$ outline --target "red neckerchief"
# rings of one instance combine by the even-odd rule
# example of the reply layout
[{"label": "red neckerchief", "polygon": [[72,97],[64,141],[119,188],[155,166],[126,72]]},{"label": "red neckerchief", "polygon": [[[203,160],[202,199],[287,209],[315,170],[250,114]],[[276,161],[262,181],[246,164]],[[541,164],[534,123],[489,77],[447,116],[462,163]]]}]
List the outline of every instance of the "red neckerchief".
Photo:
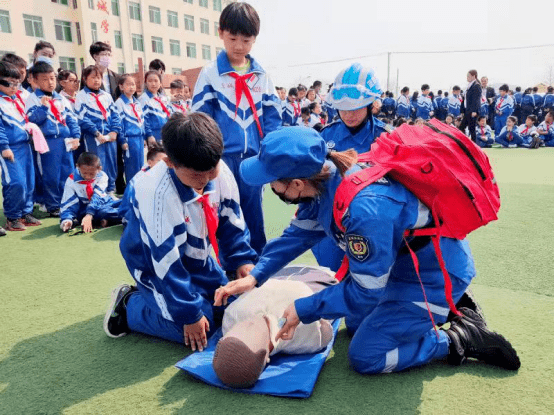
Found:
[{"label": "red neckerchief", "polygon": [[169,118],[171,114],[170,113],[168,109],[160,98],[156,96],[153,96],[153,99],[159,103],[162,109],[165,113],[168,118]]},{"label": "red neckerchief", "polygon": [[25,107],[25,103],[21,95],[21,91],[19,90],[17,90],[15,94],[18,99],[23,107]]},{"label": "red neckerchief", "polygon": [[529,126],[528,128],[527,125],[525,130],[520,133],[523,135],[524,135],[528,132],[529,128]]},{"label": "red neckerchief", "polygon": [[[94,183],[95,179],[94,179],[87,181],[88,180],[83,180],[77,181],[77,183],[86,185],[86,191],[88,199],[91,200],[92,197],[94,193],[94,190],[92,184]],[[69,177],[72,179],[74,179],[74,175],[72,174],[71,173]]]},{"label": "red neckerchief", "polygon": [[26,114],[23,108],[22,108],[17,100],[18,99],[12,99],[12,98],[7,96],[3,96],[4,99],[9,102],[13,103],[16,108],[20,114],[25,120],[27,122],[29,122],[28,116]]},{"label": "red neckerchief", "polygon": [[245,82],[249,80],[256,74],[252,73],[243,75],[238,75],[235,71],[228,74],[235,79],[236,108],[235,113],[235,119],[237,114],[237,113],[243,92],[246,97],[253,114],[253,116],[256,122],[261,138],[263,138],[263,133],[260,122],[258,117],[257,110],[248,86]]},{"label": "red neckerchief", "polygon": [[481,135],[484,136],[485,134],[484,127],[481,127]]},{"label": "red neckerchief", "polygon": [[187,108],[186,110],[185,106],[175,103],[172,103],[173,106],[182,111],[183,115],[184,114],[187,112]]},{"label": "red neckerchief", "polygon": [[136,110],[136,103],[131,102],[129,103],[140,125],[141,122],[141,119],[137,111]]},{"label": "red neckerchief", "polygon": [[58,122],[65,126],[66,125],[66,121],[65,120],[62,116],[55,104],[55,100],[54,99],[50,99],[49,102],[50,108],[54,116]]},{"label": "red neckerchief", "polygon": [[211,205],[209,199],[209,194],[205,194],[198,199],[198,201],[202,206],[204,213],[206,221],[208,232],[208,237],[211,244],[214,250],[218,264],[220,264],[218,242],[217,243],[216,233],[218,226],[219,219],[215,209]]},{"label": "red neckerchief", "polygon": [[291,102],[294,112],[294,116],[297,117],[301,115],[301,108],[300,103]]},{"label": "red neckerchief", "polygon": [[503,99],[505,98],[501,97],[499,103],[498,103],[496,108],[498,109],[496,110],[499,110],[503,101],[505,100]]},{"label": "red neckerchief", "polygon": [[101,102],[100,97],[101,94],[96,94],[92,92],[90,92],[90,96],[91,95],[95,98],[96,102],[97,105],[101,112],[104,119],[107,120],[107,112],[105,108]]}]

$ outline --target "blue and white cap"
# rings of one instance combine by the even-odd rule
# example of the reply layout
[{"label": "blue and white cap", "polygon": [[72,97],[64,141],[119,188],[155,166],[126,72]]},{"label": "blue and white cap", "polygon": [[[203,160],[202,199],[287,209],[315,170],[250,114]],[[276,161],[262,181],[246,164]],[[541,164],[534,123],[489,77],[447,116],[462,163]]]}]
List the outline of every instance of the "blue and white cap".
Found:
[{"label": "blue and white cap", "polygon": [[367,106],[380,97],[382,93],[380,85],[372,69],[364,68],[360,63],[354,63],[340,72],[335,79],[333,86],[328,95],[327,100],[336,110],[356,110]]}]

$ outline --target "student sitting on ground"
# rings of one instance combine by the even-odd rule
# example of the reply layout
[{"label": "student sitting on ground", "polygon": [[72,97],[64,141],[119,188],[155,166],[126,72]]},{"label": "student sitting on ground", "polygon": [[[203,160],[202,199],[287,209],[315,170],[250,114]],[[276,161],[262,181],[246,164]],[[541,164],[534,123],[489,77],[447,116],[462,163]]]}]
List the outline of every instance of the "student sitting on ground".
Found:
[{"label": "student sitting on ground", "polygon": [[482,148],[490,148],[494,142],[494,140],[492,137],[492,129],[487,124],[487,117],[482,115],[478,119],[478,124],[476,127],[476,143]]},{"label": "student sitting on ground", "polygon": [[519,125],[518,131],[522,138],[522,143],[518,146],[528,148],[536,148],[540,147],[540,139],[535,124],[537,121],[537,116],[533,115],[529,115],[526,119],[525,124]]},{"label": "student sitting on ground", "polygon": [[121,201],[112,199],[106,192],[108,184],[108,177],[102,170],[101,161],[97,155],[84,151],[79,157],[75,171],[70,175],[65,184],[60,215],[60,227],[64,233],[81,224],[85,233],[91,232],[94,225],[103,227],[120,223],[120,218],[118,212],[118,207]]},{"label": "student sitting on ground", "polygon": [[495,139],[496,142],[504,147],[509,148],[514,148],[520,146],[523,142],[521,135],[519,133],[517,126],[517,118],[513,116],[509,116],[506,122],[506,126],[502,129],[500,133]]},{"label": "student sitting on ground", "polygon": [[545,116],[545,120],[538,126],[537,131],[540,136],[541,140],[541,146],[554,147],[554,111],[549,111]]},{"label": "student sitting on ground", "polygon": [[454,126],[454,116],[452,114],[448,114],[445,119],[445,124],[449,125],[450,126]]}]

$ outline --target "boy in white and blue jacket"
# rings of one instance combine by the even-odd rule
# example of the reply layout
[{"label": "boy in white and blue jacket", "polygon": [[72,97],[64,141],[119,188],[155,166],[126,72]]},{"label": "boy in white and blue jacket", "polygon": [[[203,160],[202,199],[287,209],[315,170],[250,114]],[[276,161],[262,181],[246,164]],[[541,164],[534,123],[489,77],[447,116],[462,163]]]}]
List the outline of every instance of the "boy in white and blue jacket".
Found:
[{"label": "boy in white and blue jacket", "polygon": [[102,168],[109,178],[107,192],[112,193],[115,189],[115,181],[117,177],[117,146],[115,142],[119,139],[118,144],[122,146],[126,141],[121,135],[121,121],[112,98],[110,94],[100,88],[102,84],[102,73],[94,66],[88,66],[83,72],[82,76],[86,86],[76,95],[75,112],[79,122],[86,151],[97,154],[101,161]]},{"label": "boy in white and blue jacket", "polygon": [[301,107],[299,102],[297,102],[298,94],[298,90],[295,88],[291,88],[288,93],[282,113],[282,126],[289,126],[298,125],[299,120],[301,115]]},{"label": "boy in white and blue jacket", "polygon": [[403,87],[401,91],[401,95],[399,97],[397,101],[397,105],[396,114],[398,118],[402,117],[408,120],[411,116],[411,102],[409,94],[409,87]]},{"label": "boy in white and blue jacket", "polygon": [[41,178],[43,203],[51,216],[58,217],[66,179],[74,169],[73,151],[79,147],[81,131],[75,116],[70,107],[69,102],[55,91],[56,83],[56,75],[53,67],[45,62],[38,62],[29,70],[38,88],[28,97],[26,112],[30,122],[37,124],[41,130],[47,142],[49,149],[46,153],[36,155],[40,159],[39,172]]},{"label": "boy in white and blue jacket", "polygon": [[490,148],[494,144],[494,140],[492,137],[492,129],[488,126],[486,122],[487,120],[486,116],[479,116],[478,120],[478,124],[476,127],[476,144],[482,148]]},{"label": "boy in white and blue jacket", "polygon": [[64,233],[81,223],[84,232],[92,231],[93,222],[105,225],[109,222],[113,224],[120,222],[120,217],[118,211],[120,200],[115,200],[106,193],[108,185],[108,177],[102,170],[100,159],[96,154],[84,152],[79,156],[76,169],[70,174],[65,183],[60,214],[60,227]]},{"label": "boy in white and blue jacket", "polygon": [[[263,68],[248,54],[259,32],[259,16],[252,6],[243,2],[233,2],[224,9],[220,17],[219,34],[226,48],[218,55],[216,60],[210,63],[203,68],[196,83],[192,110],[204,112],[214,118],[223,134],[225,148],[223,159],[233,173],[238,184],[241,204],[247,225],[252,236],[251,246],[260,254],[266,243],[262,206],[262,187],[248,185],[240,179],[239,166],[243,160],[259,152],[261,141],[266,134],[282,126],[280,99],[276,95],[273,83]],[[243,46],[237,47],[238,42]]]},{"label": "boy in white and blue jacket", "polygon": [[249,245],[249,233],[240,209],[238,189],[232,174],[221,158],[223,151],[222,135],[215,121],[201,112],[187,115],[176,113],[168,121],[162,131],[163,144],[167,157],[142,176],[131,189],[130,200],[133,208],[127,217],[128,222],[120,241],[121,252],[129,271],[135,280],[136,286],[123,285],[114,290],[104,323],[106,335],[115,338],[132,331],[151,335],[192,346],[192,350],[202,350],[207,344],[207,339],[221,324],[223,310],[213,306],[215,290],[229,281],[224,270],[237,270],[237,276],[247,276],[257,259],[256,253]]},{"label": "boy in white and blue jacket", "polygon": [[429,120],[434,114],[433,107],[433,103],[428,95],[430,89],[428,84],[423,84],[421,88],[422,94],[418,98],[417,105],[416,118],[421,118],[424,120]]},{"label": "boy in white and blue jacket", "polygon": [[534,124],[537,122],[537,117],[533,114],[527,117],[524,124],[521,124],[518,129],[518,131],[522,139],[522,144],[521,142],[520,147],[529,148],[535,148],[537,140],[539,140],[539,134]]},{"label": "boy in white and blue jacket", "polygon": [[0,62],[0,160],[4,214],[7,218],[6,229],[10,231],[24,231],[27,225],[41,225],[39,221],[31,215],[33,210],[33,194],[35,183],[35,174],[29,135],[25,129],[27,118],[25,111],[18,99],[16,93],[19,82],[20,74],[16,67],[10,63]]},{"label": "boy in white and blue jacket", "polygon": [[499,89],[500,94],[496,101],[494,109],[495,109],[495,135],[498,136],[503,127],[506,126],[507,118],[512,115],[514,107],[514,102],[512,97],[508,94],[509,88],[508,84],[503,84]]},{"label": "boy in white and blue jacket", "polygon": [[460,94],[461,90],[459,86],[454,86],[452,90],[452,94],[449,99],[448,102],[448,114],[453,114],[454,118],[460,115],[461,104],[462,100]]},{"label": "boy in white and blue jacket", "polygon": [[542,141],[542,145],[549,147],[554,147],[554,111],[550,110],[552,111],[547,112],[545,116],[545,120],[538,126],[537,131]]}]

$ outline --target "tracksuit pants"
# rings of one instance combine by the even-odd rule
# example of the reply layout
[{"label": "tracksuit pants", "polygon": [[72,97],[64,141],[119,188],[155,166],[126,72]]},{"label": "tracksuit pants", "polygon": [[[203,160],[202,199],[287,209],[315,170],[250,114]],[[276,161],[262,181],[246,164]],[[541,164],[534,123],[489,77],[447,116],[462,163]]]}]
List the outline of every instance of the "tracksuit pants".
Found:
[{"label": "tracksuit pants", "polygon": [[14,155],[15,161],[10,161],[5,159],[0,156],[1,175],[4,215],[9,219],[16,219],[21,218],[25,215],[32,213],[33,209],[33,198],[35,182],[35,174],[31,146],[27,143],[12,145],[10,147]]}]

